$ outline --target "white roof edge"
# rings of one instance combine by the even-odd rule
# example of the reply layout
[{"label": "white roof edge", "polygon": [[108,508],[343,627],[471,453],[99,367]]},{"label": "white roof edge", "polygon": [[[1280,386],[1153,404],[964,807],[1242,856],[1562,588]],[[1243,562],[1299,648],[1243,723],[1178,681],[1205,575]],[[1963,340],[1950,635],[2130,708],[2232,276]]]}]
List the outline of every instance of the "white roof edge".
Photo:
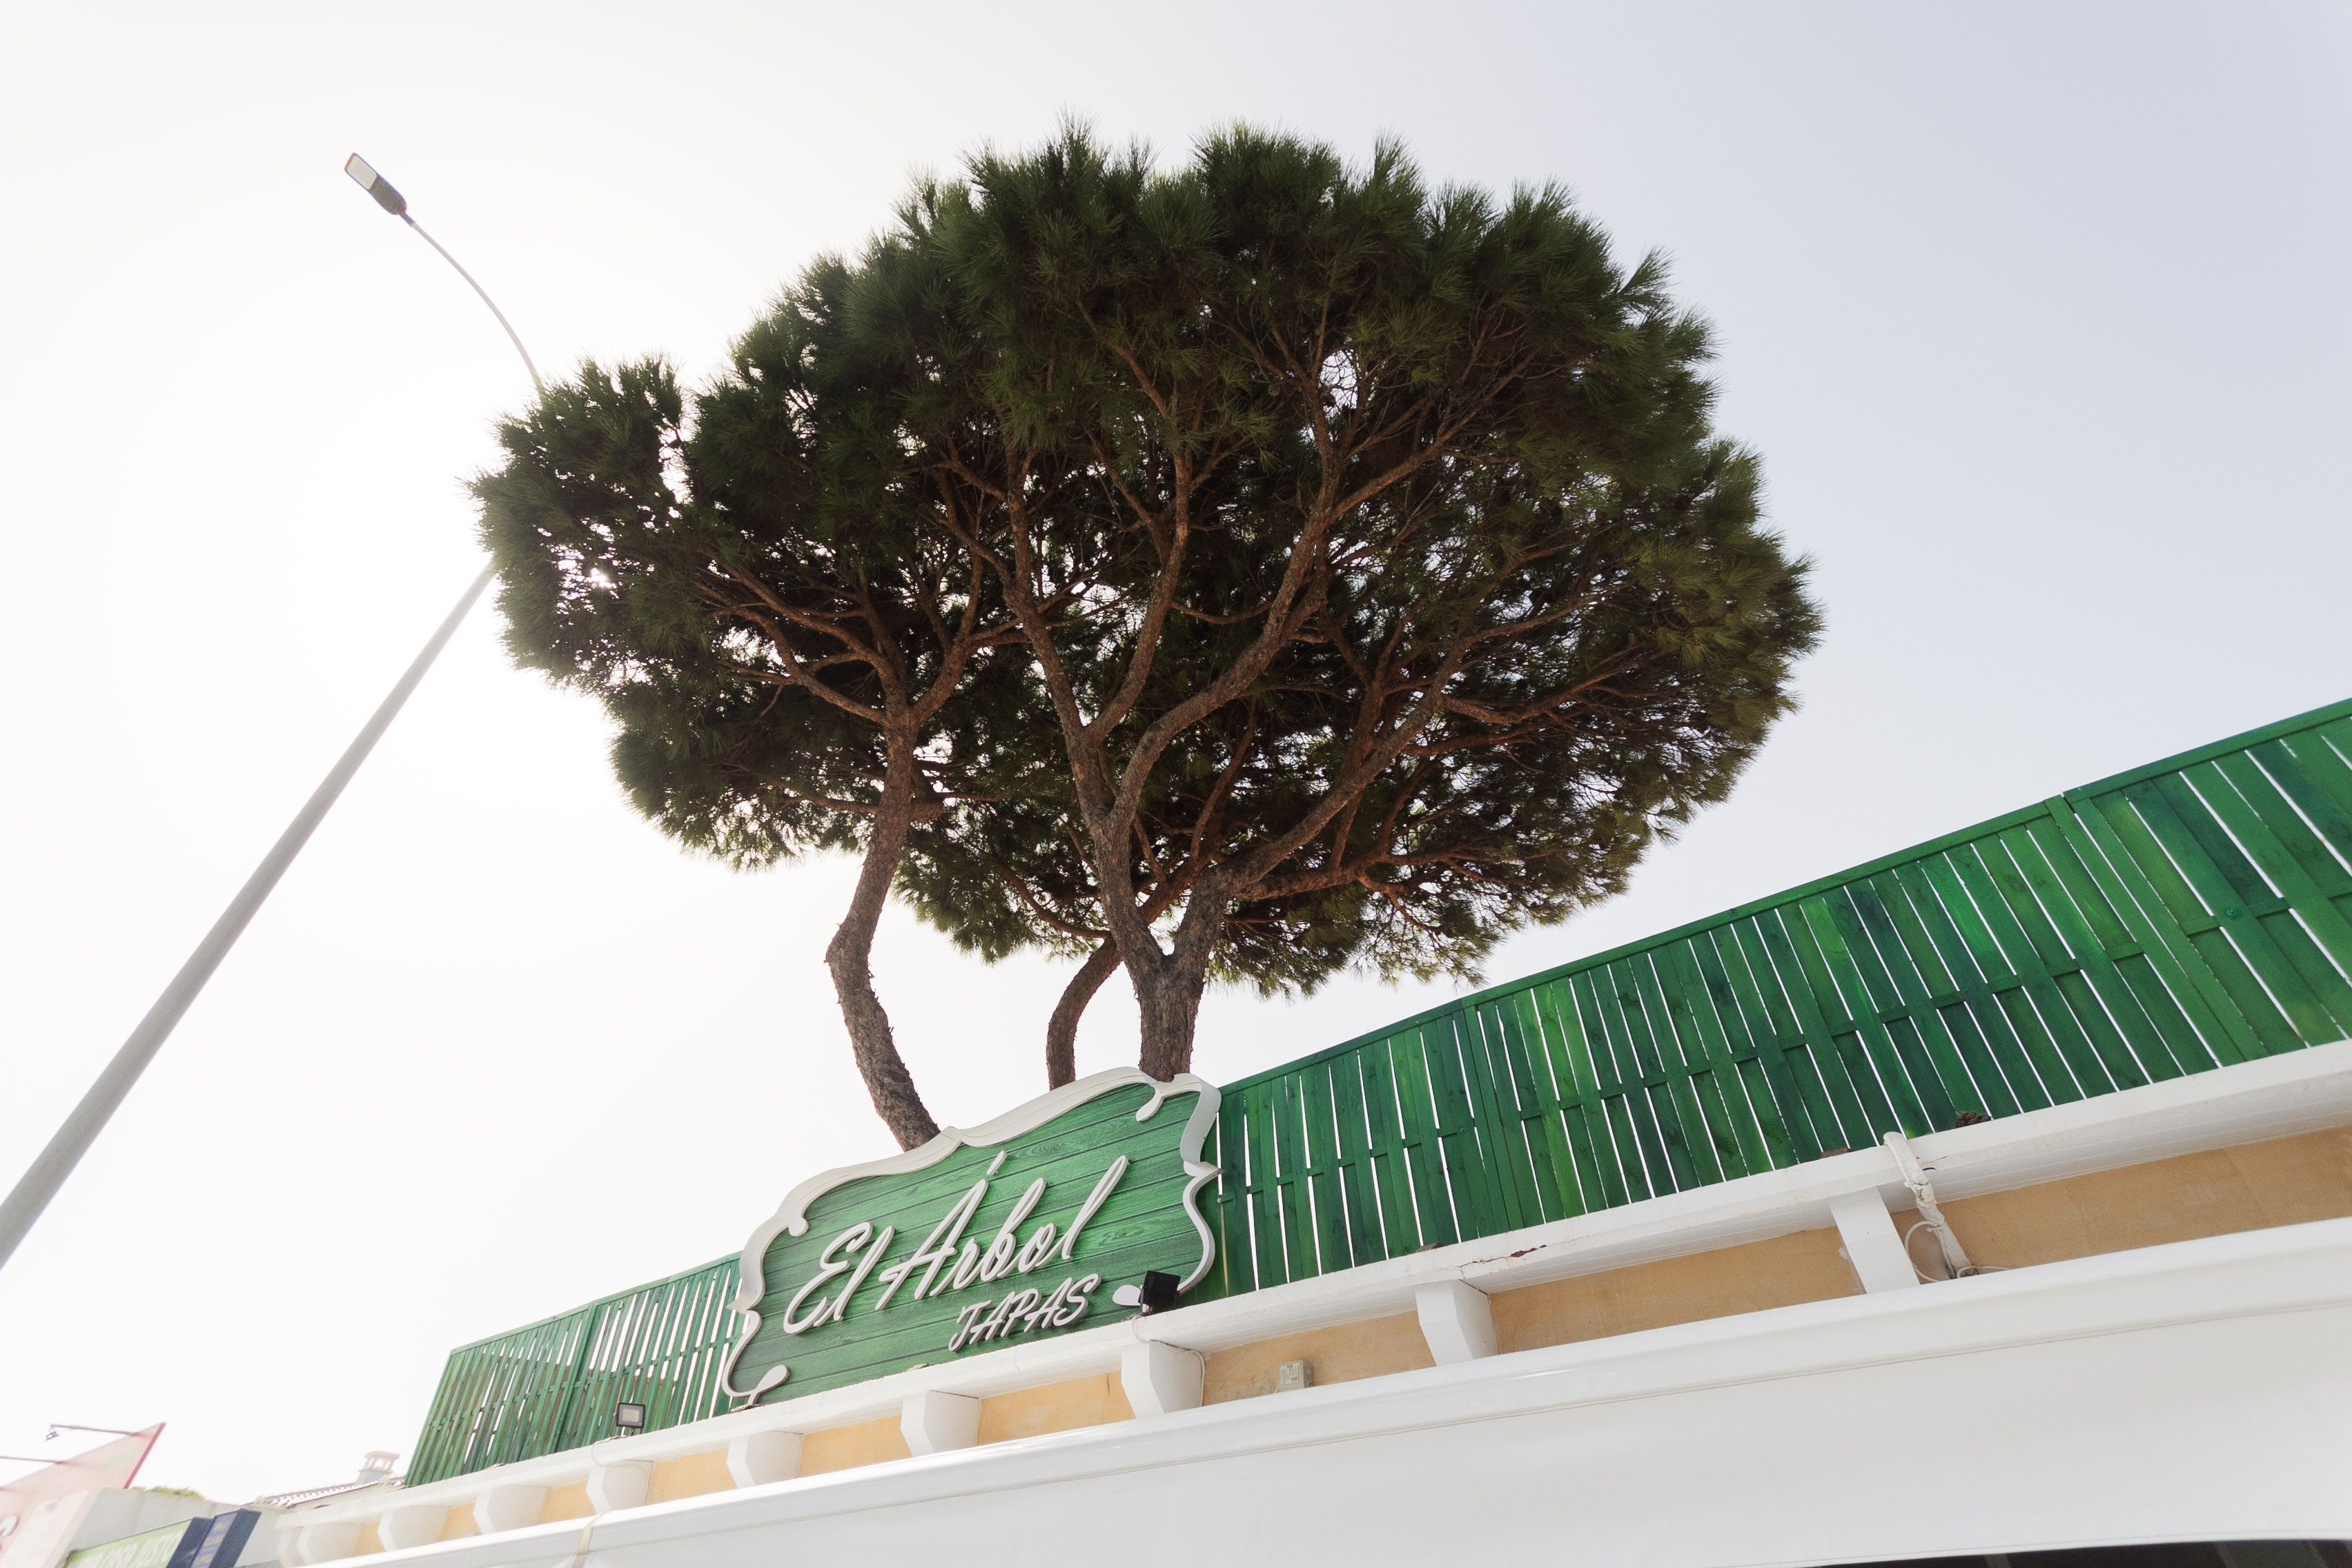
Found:
[{"label": "white roof edge", "polygon": [[1267,1454],[1332,1440],[1402,1433],[1748,1384],[1779,1383],[1889,1364],[2202,1324],[2344,1310],[2352,1259],[2352,1217],[2179,1242],[1953,1281],[1938,1289],[1862,1294],[1202,1407],[1108,1428],[1075,1430],[697,1497],[386,1553],[382,1560],[473,1568],[545,1563],[567,1552],[622,1552],[732,1531],[1175,1464]]},{"label": "white roof edge", "polygon": [[[558,1486],[583,1480],[595,1464],[660,1461],[711,1450],[754,1431],[816,1431],[897,1415],[908,1396],[929,1390],[982,1397],[1117,1369],[1126,1345],[1150,1339],[1207,1352],[1286,1334],[1411,1310],[1418,1286],[1463,1279],[1489,1293],[1830,1226],[1832,1198],[1875,1189],[1896,1209],[1912,1203],[1888,1152],[1872,1148],[1187,1307],[1165,1317],[1128,1320],[630,1437],[625,1437],[304,1511],[305,1522],[374,1518],[387,1503],[459,1506],[492,1485]],[[2352,1124],[2352,1041],[2343,1041],[1915,1139],[1913,1147],[1932,1175],[1938,1198],[1964,1198],[2188,1153]]]}]

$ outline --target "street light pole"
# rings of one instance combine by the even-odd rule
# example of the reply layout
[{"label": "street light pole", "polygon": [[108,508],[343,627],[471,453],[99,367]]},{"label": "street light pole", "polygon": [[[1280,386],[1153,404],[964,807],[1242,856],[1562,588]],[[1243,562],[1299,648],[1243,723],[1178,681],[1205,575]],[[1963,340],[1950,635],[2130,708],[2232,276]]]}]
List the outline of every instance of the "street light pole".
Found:
[{"label": "street light pole", "polygon": [[[31,1165],[0,1205],[0,1268],[9,1258],[98,1136],[399,711],[495,575],[495,563],[483,566],[408,668]],[[538,371],[511,325],[480,285],[408,213],[404,198],[354,153],[345,172],[386,210],[400,217],[460,274],[496,317],[522,358],[536,390],[545,393]]]}]

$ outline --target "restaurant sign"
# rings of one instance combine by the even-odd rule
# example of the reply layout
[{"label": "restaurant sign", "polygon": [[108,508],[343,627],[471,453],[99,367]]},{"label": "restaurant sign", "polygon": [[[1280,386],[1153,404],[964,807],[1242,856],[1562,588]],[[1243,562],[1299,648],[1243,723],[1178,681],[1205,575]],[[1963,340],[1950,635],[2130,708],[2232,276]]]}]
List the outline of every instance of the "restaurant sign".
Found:
[{"label": "restaurant sign", "polygon": [[721,1373],[726,1394],[746,1402],[812,1393],[1106,1321],[1134,1301],[1148,1272],[1174,1276],[1179,1297],[1209,1274],[1215,1243],[1196,1200],[1218,1170],[1201,1156],[1217,1110],[1218,1090],[1187,1073],[1162,1084],[1130,1068],[1089,1075],[972,1130],[950,1130],[898,1156],[827,1172],[796,1186],[745,1247],[735,1305],[747,1323]]}]

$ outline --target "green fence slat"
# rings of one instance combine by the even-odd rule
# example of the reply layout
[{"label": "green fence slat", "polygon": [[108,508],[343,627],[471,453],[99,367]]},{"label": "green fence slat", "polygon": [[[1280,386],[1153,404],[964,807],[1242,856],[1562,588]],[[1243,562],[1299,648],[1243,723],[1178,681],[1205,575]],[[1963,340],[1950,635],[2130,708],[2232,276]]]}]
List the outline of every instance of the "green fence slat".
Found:
[{"label": "green fence slat", "polygon": [[[1801,901],[1779,910],[1779,929],[1793,965],[1792,1000],[1801,994],[1811,1010],[1808,1034],[1818,1028],[1834,1058],[1842,1065],[1864,1111],[1859,1147],[1872,1146],[1887,1131],[1902,1127],[1891,1094],[1896,1089],[1908,1095],[1906,1084],[1886,1085],[1869,1052],[1867,1041],[1847,1012],[1846,1001],[1820,947],[1812,919]],[[1914,1122],[1925,1121],[1913,1105]]]},{"label": "green fence slat", "polygon": [[1245,1098],[1242,1092],[1232,1092],[1223,1097],[1214,1132],[1217,1162],[1219,1165],[1217,1214],[1219,1222],[1217,1274],[1223,1280],[1223,1294],[1236,1295],[1255,1289],[1257,1283],[1249,1226],[1244,1144]]},{"label": "green fence slat", "polygon": [[1445,1245],[1462,1238],[1455,1226],[1453,1192],[1446,1182],[1422,1035],[1417,1028],[1391,1037],[1391,1053],[1409,1168],[1412,1177],[1420,1245]]},{"label": "green fence slat", "polygon": [[[1864,880],[1826,896],[1820,900],[1841,943],[1847,969],[1861,982],[1863,1005],[1884,1032],[1918,1103],[1919,1110],[1929,1131],[1950,1126],[1960,1106],[1975,1100],[1974,1089],[1943,1031],[1942,1023],[1917,985],[1916,971],[1875,892]],[[1909,992],[1894,978],[1898,972],[1911,984]]]},{"label": "green fence slat", "polygon": [[1364,1088],[1367,1124],[1381,1216],[1381,1232],[1387,1256],[1393,1257],[1411,1252],[1420,1245],[1421,1237],[1409,1158],[1405,1150],[1391,1050],[1385,1039],[1366,1046],[1356,1053]]},{"label": "green fence slat", "polygon": [[[2075,1090],[2068,1099],[2110,1091],[2116,1085],[2075,1009],[2054,982],[2011,901],[2013,897],[2031,906],[2032,897],[2013,873],[1996,879],[1988,862],[1998,858],[2007,873],[2006,858],[1996,842],[1991,857],[1983,853],[1983,846],[1973,844],[1954,849],[1948,858],[1986,925],[2009,959],[2011,973],[2020,984],[2021,1002],[2030,1005],[2045,1037],[2055,1047],[2057,1067],[2040,1056],[2035,1060],[2047,1078],[2053,1070],[2062,1072]],[[2022,1015],[2014,1005],[2009,1013],[2022,1036],[2028,1032]],[[2038,907],[2030,912],[2039,921]]]},{"label": "green fence slat", "polygon": [[1774,970],[1758,917],[1732,922],[1718,934],[1716,950],[1743,1015],[1762,1050],[1776,1058],[1794,1086],[1806,1117],[1806,1132],[1799,1146],[1810,1146],[1809,1159],[1832,1147],[1851,1147],[1847,1123],[1859,1127],[1863,1111],[1840,1071],[1833,1079],[1818,1059]]},{"label": "green fence slat", "polygon": [[2228,1005],[2245,1023],[2253,1041],[2248,1056],[2273,1054],[2300,1047],[2301,1040],[2216,918],[2206,907],[2151,828],[2137,800],[2121,793],[2087,801],[2127,858],[2227,999]]},{"label": "green fence slat", "polygon": [[1718,1156],[1727,1173],[1756,1173],[1786,1163],[1785,1152],[1778,1161],[1765,1141],[1764,1124],[1779,1127],[1778,1109],[1764,1091],[1759,1069],[1752,1085],[1717,1012],[1711,990],[1697,968],[1695,942],[1687,940],[1660,947],[1653,956],[1658,982],[1666,1000],[1666,1014],[1679,1038],[1688,1043],[1685,1054],[1703,1064],[1702,1111],[1709,1110],[1706,1096],[1710,1088],[1714,1097],[1713,1114],[1721,1118],[1728,1132],[1728,1145],[1718,1144]]},{"label": "green fence slat", "polygon": [[1913,963],[1917,983],[1973,1088],[1973,1107],[1996,1117],[2050,1103],[1996,1000],[1985,987],[1967,950],[1921,866],[1893,867],[1871,884]]},{"label": "green fence slat", "polygon": [[1336,1058],[1329,1064],[1343,1215],[1347,1225],[1351,1263],[1360,1266],[1387,1258],[1380,1220],[1380,1205],[1370,1158],[1359,1055]]},{"label": "green fence slat", "polygon": [[2085,939],[2119,979],[2133,1005],[2110,1004],[2154,1079],[2202,1070],[2216,1059],[2193,1019],[2188,986],[2173,977],[2170,956],[2121,887],[2110,887],[2113,872],[2063,799],[2045,802],[2045,815],[2026,828],[2043,867],[2056,878],[2070,909],[2085,931]]},{"label": "green fence slat", "polygon": [[2053,812],[2084,863],[2138,941],[2174,1003],[2192,1024],[2206,1058],[2201,1061],[2176,1052],[2190,1070],[2239,1062],[2265,1053],[2251,1025],[2136,860],[2095,799],[2069,797]]},{"label": "green fence slat", "polygon": [[1457,1012],[1423,1024],[1419,1032],[1431,1090],[1444,1173],[1460,1240],[1508,1229],[1506,1210],[1499,1194],[1494,1164],[1478,1136],[1482,1118],[1474,1104],[1465,1066],[1462,1018]]},{"label": "green fence slat", "polygon": [[1628,1183],[1637,1198],[1663,1194],[1681,1189],[1669,1151],[1669,1128],[1677,1142],[1681,1132],[1670,1121],[1663,1122],[1651,1091],[1655,1081],[1637,1047],[1612,972],[1605,967],[1579,977],[1581,994],[1598,1021],[1619,1088],[1609,1104],[1613,1127],[1622,1122],[1622,1148],[1632,1150],[1642,1176],[1639,1184]]},{"label": "green fence slat", "polygon": [[1743,1078],[1751,1068],[1763,1086],[1749,1081],[1749,1099],[1772,1166],[1783,1166],[1819,1156],[1821,1146],[1812,1128],[1813,1114],[1785,1052],[1773,1034],[1761,1005],[1743,1000],[1742,984],[1751,995],[1753,984],[1734,941],[1730,945],[1731,960],[1727,963],[1720,931],[1696,932],[1688,943],[1689,960],[1703,983],[1730,1055],[1741,1063]]},{"label": "green fence slat", "polygon": [[1335,1110],[1330,1079],[1331,1063],[1317,1063],[1302,1070],[1301,1079],[1308,1173],[1318,1272],[1328,1272],[1353,1266],[1340,1192],[1340,1172]]},{"label": "green fence slat", "polygon": [[1713,1073],[1696,1041],[1685,1039],[1658,973],[1654,952],[1630,957],[1622,966],[1633,981],[1638,1004],[1655,1045],[1670,1101],[1684,1132],[1683,1145],[1692,1160],[1693,1174],[1685,1185],[1706,1185],[1745,1173],[1728,1114],[1713,1082]]},{"label": "green fence slat", "polygon": [[2338,971],[2352,970],[2352,925],[2337,909],[2333,899],[2352,891],[2352,883],[2336,865],[2291,805],[2247,756],[2221,759],[2190,773],[2201,795],[2268,883],[2284,899]]},{"label": "green fence slat", "polygon": [[2205,908],[2257,976],[2294,1028],[2296,1047],[2337,1037],[2343,1022],[2332,1017],[2325,996],[2315,990],[2309,966],[2297,962],[2311,944],[2291,920],[2275,926],[2263,917],[2274,896],[2181,777],[2162,777],[2127,790],[2126,794]]},{"label": "green fence slat", "polygon": [[1249,1090],[1244,1111],[1244,1132],[1248,1175],[1249,1217],[1257,1284],[1261,1287],[1286,1282],[1289,1278],[1284,1257],[1271,1105],[1276,1084],[1262,1084]]},{"label": "green fence slat", "polygon": [[1571,983],[1564,979],[1540,988],[1544,1016],[1552,1024],[1547,1038],[1554,1045],[1552,1058],[1555,1083],[1563,1099],[1559,1117],[1573,1154],[1584,1211],[1617,1206],[1627,1201],[1627,1190],[1608,1121],[1589,1029]]},{"label": "green fence slat", "polygon": [[[2111,966],[2080,921],[2083,936],[2078,943],[2070,944],[2062,932],[2050,900],[2063,908],[2063,887],[2048,873],[2039,884],[2027,873],[2026,858],[2039,864],[2039,850],[2022,826],[2007,829],[1981,846],[1981,861],[2026,936],[2048,984],[2064,1002],[2113,1088],[2137,1087],[2148,1081],[2150,1076],[2110,1011],[2125,993],[2118,980],[2115,997],[2105,994],[2094,982],[2111,975]],[[2153,1031],[2144,1031],[2148,1047],[2155,1044]],[[2137,1013],[2137,1005],[2125,999],[2123,1005]]]},{"label": "green fence slat", "polygon": [[1637,1120],[1633,1096],[1640,1090],[1639,1069],[1632,1061],[1630,1047],[1622,1038],[1622,1026],[1614,1025],[1602,1007],[1593,973],[1584,972],[1570,977],[1571,990],[1591,1053],[1598,1085],[1601,1120],[1614,1153],[1621,1204],[1654,1196],[1653,1171],[1664,1173],[1664,1151],[1644,1106],[1643,1116]]},{"label": "green fence slat", "polygon": [[1539,1221],[1543,1215],[1534,1194],[1531,1163],[1511,1085],[1499,1019],[1492,1009],[1476,1006],[1458,1013],[1455,1031],[1477,1134],[1477,1163],[1494,1215],[1494,1228],[1481,1234],[1494,1234]]},{"label": "green fence slat", "polygon": [[1557,1219],[1575,1210],[1563,1197],[1563,1184],[1572,1196],[1574,1179],[1556,1109],[1558,1102],[1539,1067],[1543,1051],[1533,991],[1524,990],[1498,998],[1488,1015],[1495,1020],[1499,1051],[1490,1049],[1490,1062],[1498,1059],[1504,1072],[1496,1075],[1496,1098],[1505,1105],[1504,1118],[1513,1157],[1525,1159],[1522,1197],[1522,1225]]},{"label": "green fence slat", "polygon": [[2313,734],[2277,738],[2252,748],[2252,753],[2320,837],[2340,858],[2352,862],[2352,765],[2337,754],[2322,734]]}]

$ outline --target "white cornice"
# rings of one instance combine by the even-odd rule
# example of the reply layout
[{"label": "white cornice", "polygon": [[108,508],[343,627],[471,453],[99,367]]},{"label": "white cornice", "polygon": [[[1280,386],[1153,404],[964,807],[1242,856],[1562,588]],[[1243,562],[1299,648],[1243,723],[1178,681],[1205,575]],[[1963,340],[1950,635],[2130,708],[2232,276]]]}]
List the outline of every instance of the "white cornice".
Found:
[{"label": "white cornice", "polygon": [[[1648,1562],[1694,1531],[1708,1541],[1673,1552],[1676,1561],[1749,1564],[1903,1555],[2029,1549],[2071,1539],[2182,1539],[2322,1534],[2352,1524],[2333,1449],[2348,1364],[2326,1349],[2352,1329],[2352,1218],[2185,1241],[1961,1279],[1937,1288],[1853,1296],[1561,1345],[703,1496],[384,1554],[441,1568],[530,1568],[569,1556],[626,1564],[738,1564],[797,1556],[805,1538],[764,1534],[851,1516],[887,1521],[893,1542],[929,1551],[971,1524],[967,1502],[1003,1513],[1009,1499],[1049,1498],[1089,1524],[1173,1486],[1198,1486],[1287,1557],[1314,1537],[1374,1561],[1420,1560],[1475,1527],[1483,1547],[1516,1562],[1537,1540],[1580,1548],[1581,1530],[1617,1550],[1576,1552],[1596,1563]],[[1710,1507],[1689,1507],[1688,1475],[1658,1456],[1688,1456],[1696,1432],[1733,1458],[1708,1474]],[[2227,1373],[2269,1355],[2304,1367],[2306,1385],[2283,1401]],[[2179,1426],[2208,1415],[2231,1439],[2178,1457]],[[1894,1532],[1849,1544],[1843,1505],[1871,1505],[1872,1528]],[[1907,1442],[1883,1412],[1926,1408],[1931,1437]],[[1938,1487],[1914,1488],[1921,1441],[1931,1441]],[[1181,1561],[1148,1536],[1133,1544],[1137,1562]],[[1003,1541],[980,1528],[976,1562]],[[1573,1478],[1530,1493],[1526,1478]]]}]

